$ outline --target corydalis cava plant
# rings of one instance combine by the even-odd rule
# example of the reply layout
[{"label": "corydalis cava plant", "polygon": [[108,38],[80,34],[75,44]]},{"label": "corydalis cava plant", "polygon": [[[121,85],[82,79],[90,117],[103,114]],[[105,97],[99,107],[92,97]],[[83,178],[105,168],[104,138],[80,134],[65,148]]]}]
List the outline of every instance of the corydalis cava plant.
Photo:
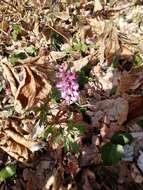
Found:
[{"label": "corydalis cava plant", "polygon": [[67,70],[63,68],[60,68],[58,73],[57,74],[57,79],[58,81],[56,85],[57,89],[61,92],[61,96],[65,101],[68,105],[69,104],[76,102],[79,98],[79,86],[77,82],[77,77],[75,72],[70,70]]}]

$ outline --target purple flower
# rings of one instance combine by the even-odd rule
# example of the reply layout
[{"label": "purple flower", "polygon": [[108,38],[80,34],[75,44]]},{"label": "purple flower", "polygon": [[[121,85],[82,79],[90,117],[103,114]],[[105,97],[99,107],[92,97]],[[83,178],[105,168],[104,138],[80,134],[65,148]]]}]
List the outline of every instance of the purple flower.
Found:
[{"label": "purple flower", "polygon": [[61,96],[66,102],[66,103],[70,104],[77,101],[79,98],[79,86],[77,82],[77,80],[76,73],[73,71],[67,70],[63,68],[60,68],[58,73],[57,74],[57,79],[58,81],[56,85],[57,89],[61,92]]}]

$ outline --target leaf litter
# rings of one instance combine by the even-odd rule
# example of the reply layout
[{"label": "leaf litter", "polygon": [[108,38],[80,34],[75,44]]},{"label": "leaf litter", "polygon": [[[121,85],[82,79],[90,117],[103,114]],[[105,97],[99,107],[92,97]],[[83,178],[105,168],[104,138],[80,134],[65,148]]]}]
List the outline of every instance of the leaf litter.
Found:
[{"label": "leaf litter", "polygon": [[17,1],[1,0],[0,13],[0,115],[0,189],[5,189],[62,190],[118,189],[116,190],[141,189],[143,182],[143,125],[142,117],[143,111],[142,107],[143,101],[143,79],[142,75],[143,49],[142,45],[143,39],[143,10],[142,1],[138,0],[130,1],[100,0],[57,0]]}]

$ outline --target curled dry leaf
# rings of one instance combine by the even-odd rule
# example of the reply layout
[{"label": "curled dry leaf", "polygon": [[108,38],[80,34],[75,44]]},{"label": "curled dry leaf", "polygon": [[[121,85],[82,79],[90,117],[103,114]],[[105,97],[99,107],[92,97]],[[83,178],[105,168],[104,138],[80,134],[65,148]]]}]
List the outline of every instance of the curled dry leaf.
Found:
[{"label": "curled dry leaf", "polygon": [[51,70],[47,64],[42,64],[43,62],[42,57],[41,59],[34,62],[28,59],[28,63],[27,64],[25,60],[24,63],[14,67],[10,66],[10,63],[6,64],[2,64],[3,69],[4,73],[4,76],[8,81],[10,85],[12,93],[15,98],[14,105],[16,111],[18,112],[22,112],[33,106],[39,102],[43,101],[48,95],[51,89],[51,86],[49,82],[49,78],[53,75],[50,74]]},{"label": "curled dry leaf", "polygon": [[102,64],[106,58],[108,61],[108,63],[111,63],[113,59],[113,57],[119,55],[121,52],[121,45],[120,43],[117,29],[115,27],[112,22],[106,22],[105,25],[103,33],[100,35],[98,43],[99,45],[99,59]]},{"label": "curled dry leaf", "polygon": [[1,137],[0,148],[2,149],[17,160],[22,161],[22,162],[28,160],[29,158],[30,152],[34,151],[33,150],[33,146],[37,145],[38,143],[38,142],[30,140],[30,139],[24,137],[23,130],[17,127],[17,125],[16,121],[11,120],[9,119],[10,120],[5,120],[1,123],[0,136]]},{"label": "curled dry leaf", "polygon": [[143,96],[139,95],[132,95],[130,96],[128,102],[129,100],[129,109],[128,120],[131,120],[132,118],[132,120],[137,117],[142,116],[143,112],[142,106],[143,104]]},{"label": "curled dry leaf", "polygon": [[83,58],[75,61],[73,63],[72,70],[79,71],[89,63],[89,58],[91,57],[87,56]]},{"label": "curled dry leaf", "polygon": [[138,89],[143,83],[143,65],[140,66],[136,68],[132,69],[132,71],[128,73],[124,73],[121,78],[120,81],[119,85],[118,86],[116,94],[118,95],[121,94],[131,91],[134,91]]}]

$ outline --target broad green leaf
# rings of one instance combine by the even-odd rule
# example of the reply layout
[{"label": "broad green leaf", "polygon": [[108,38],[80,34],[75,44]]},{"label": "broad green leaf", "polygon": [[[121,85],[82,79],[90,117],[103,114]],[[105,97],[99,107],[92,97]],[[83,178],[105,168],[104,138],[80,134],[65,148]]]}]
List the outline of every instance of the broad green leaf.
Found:
[{"label": "broad green leaf", "polygon": [[123,155],[124,151],[124,150],[123,146],[118,144],[114,144],[110,142],[106,144],[101,147],[101,152],[103,163],[103,164],[108,165],[112,165],[118,163],[121,159]]},{"label": "broad green leaf", "polygon": [[130,134],[126,133],[116,133],[114,136],[113,134],[112,141],[113,142],[117,144],[125,145],[126,144],[130,144],[132,142],[133,138]]},{"label": "broad green leaf", "polygon": [[7,166],[3,168],[0,172],[0,181],[4,181],[9,178],[13,177],[16,173],[16,166],[14,165],[7,165]]}]

